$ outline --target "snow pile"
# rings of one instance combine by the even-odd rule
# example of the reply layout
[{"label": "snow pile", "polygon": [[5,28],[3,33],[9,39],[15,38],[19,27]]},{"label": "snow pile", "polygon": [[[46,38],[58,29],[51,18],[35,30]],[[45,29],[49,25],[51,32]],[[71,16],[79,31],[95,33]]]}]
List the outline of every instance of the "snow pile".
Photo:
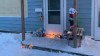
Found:
[{"label": "snow pile", "polygon": [[92,39],[94,37],[89,36],[85,36],[85,38],[86,39],[82,40],[82,45],[81,46],[78,50],[82,52],[80,53],[83,53],[95,56],[100,56],[100,52],[99,54],[100,50],[100,44],[99,46],[100,42],[100,41],[96,41]]},{"label": "snow pile", "polygon": [[86,39],[82,40],[82,47],[88,48],[92,47],[90,48],[95,47],[95,43],[96,43],[92,38],[91,36],[85,36],[85,38]]},{"label": "snow pile", "polygon": [[8,43],[15,43],[19,41],[16,41],[11,33],[7,34],[8,33],[1,33],[0,36],[0,45]]}]

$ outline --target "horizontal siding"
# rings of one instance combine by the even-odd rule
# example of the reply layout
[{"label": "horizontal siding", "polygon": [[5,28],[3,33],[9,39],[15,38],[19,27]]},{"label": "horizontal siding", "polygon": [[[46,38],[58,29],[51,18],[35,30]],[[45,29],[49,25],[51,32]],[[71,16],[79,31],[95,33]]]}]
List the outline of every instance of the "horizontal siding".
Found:
[{"label": "horizontal siding", "polygon": [[[28,16],[29,17],[25,18],[25,31],[34,31],[41,27],[43,27],[43,23],[44,22],[40,21],[39,22],[38,15],[35,11],[35,8],[42,8],[42,6],[43,0],[27,0],[28,12]],[[10,31],[14,31],[21,32],[21,17],[0,17],[0,30]]]},{"label": "horizontal siding", "polygon": [[43,0],[28,0],[28,17],[25,21],[26,26],[25,26],[27,31],[35,31],[40,28],[43,28],[43,21],[39,21],[39,17],[37,13],[35,12],[35,8],[43,8]]},{"label": "horizontal siding", "polygon": [[19,17],[0,17],[0,30],[10,31],[14,31],[19,32],[21,31],[21,18]]},{"label": "horizontal siding", "polygon": [[[27,1],[28,5],[27,3],[28,9],[28,16],[29,17],[25,18],[25,30],[28,31],[34,31],[41,27],[43,27],[43,21],[39,21],[38,16],[39,15],[35,12],[35,8],[43,8],[43,0],[29,0]],[[79,24],[80,27],[84,27],[85,31],[85,33],[86,35],[90,35],[91,31],[91,0],[78,0],[78,12],[79,12],[78,16]],[[19,17],[0,17],[0,30],[8,30],[21,32],[21,18]],[[67,0],[67,13],[68,11],[68,9],[73,6],[73,0]],[[68,20],[69,18],[68,13],[67,14],[67,28],[69,28],[69,24]]]},{"label": "horizontal siding", "polygon": [[[78,10],[78,18],[77,16],[79,27],[83,27],[85,30],[85,35],[91,35],[91,0],[77,0]],[[67,11],[68,12],[68,9],[73,6],[73,0],[67,0]],[[67,17],[67,25],[68,27],[66,28],[69,28],[69,21],[68,23],[69,16],[68,16]],[[67,15],[69,14],[67,13]]]}]

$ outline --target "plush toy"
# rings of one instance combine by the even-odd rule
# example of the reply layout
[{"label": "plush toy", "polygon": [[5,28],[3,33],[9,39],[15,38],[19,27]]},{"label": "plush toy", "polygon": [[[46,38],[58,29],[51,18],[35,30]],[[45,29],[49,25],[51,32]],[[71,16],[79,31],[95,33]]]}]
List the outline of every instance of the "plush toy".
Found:
[{"label": "plush toy", "polygon": [[70,19],[69,20],[70,24],[70,28],[74,28],[74,22],[73,18],[75,17],[74,14],[77,13],[76,9],[75,9],[71,7],[69,10],[69,15]]}]

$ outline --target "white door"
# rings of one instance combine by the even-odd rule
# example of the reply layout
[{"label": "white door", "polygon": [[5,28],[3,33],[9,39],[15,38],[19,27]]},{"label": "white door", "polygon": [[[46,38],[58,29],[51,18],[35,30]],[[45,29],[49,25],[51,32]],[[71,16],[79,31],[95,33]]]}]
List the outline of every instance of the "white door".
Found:
[{"label": "white door", "polygon": [[[65,24],[66,18],[66,6],[63,4],[65,4],[64,1],[66,0],[44,0],[45,2],[44,1],[45,5],[44,3],[45,7],[45,22],[44,20],[45,24],[44,22],[45,26],[46,33],[47,33],[50,34],[48,33],[58,34],[62,34],[64,29],[66,28],[66,22]],[[65,10],[65,11],[64,12],[64,10]]]},{"label": "white door", "polygon": [[95,40],[100,40],[100,0],[95,0],[95,34],[94,32],[95,36]]}]

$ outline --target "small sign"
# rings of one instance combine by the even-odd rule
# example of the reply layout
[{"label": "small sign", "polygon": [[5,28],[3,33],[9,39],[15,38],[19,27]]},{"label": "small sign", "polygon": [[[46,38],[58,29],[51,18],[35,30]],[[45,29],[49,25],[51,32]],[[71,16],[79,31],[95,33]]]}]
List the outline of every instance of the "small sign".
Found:
[{"label": "small sign", "polygon": [[42,8],[35,8],[35,12],[42,12]]}]

